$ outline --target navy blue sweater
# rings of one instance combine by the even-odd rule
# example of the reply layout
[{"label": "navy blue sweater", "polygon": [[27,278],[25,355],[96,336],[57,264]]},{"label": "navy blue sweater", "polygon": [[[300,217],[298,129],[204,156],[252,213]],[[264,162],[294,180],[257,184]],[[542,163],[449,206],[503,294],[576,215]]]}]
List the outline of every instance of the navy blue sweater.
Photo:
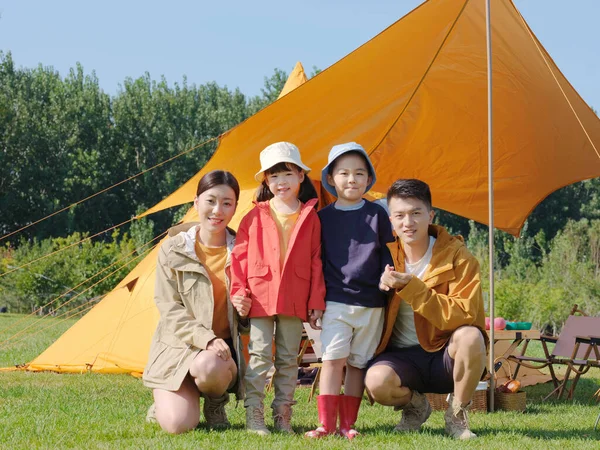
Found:
[{"label": "navy blue sweater", "polygon": [[394,240],[388,215],[382,207],[366,200],[360,209],[347,211],[335,209],[335,204],[329,205],[318,212],[321,223],[323,269],[326,287],[326,301],[369,307],[384,307],[387,295],[379,290],[378,285],[386,264],[394,265],[386,244]]}]

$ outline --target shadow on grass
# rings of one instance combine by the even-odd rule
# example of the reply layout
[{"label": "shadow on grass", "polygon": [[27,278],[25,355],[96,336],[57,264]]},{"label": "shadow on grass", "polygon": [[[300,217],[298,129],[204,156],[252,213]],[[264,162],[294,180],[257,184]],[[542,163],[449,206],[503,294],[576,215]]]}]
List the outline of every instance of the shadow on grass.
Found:
[{"label": "shadow on grass", "polygon": [[[521,427],[512,427],[509,429],[504,428],[498,429],[492,427],[488,428],[475,427],[472,429],[479,437],[496,436],[506,433],[512,436],[516,435],[520,435],[524,437],[546,440],[554,440],[558,439],[573,440],[600,441],[600,431],[594,431],[593,424],[589,428],[568,430],[532,429]],[[375,425],[377,426],[361,427],[359,431],[365,434],[369,434],[392,435],[399,436],[400,434],[393,431],[393,427],[384,425]],[[445,431],[443,427],[437,427],[435,428],[426,428],[421,431],[414,434],[415,437],[419,435],[433,437],[437,436],[446,437]]]},{"label": "shadow on grass", "polygon": [[[550,382],[527,387],[523,389],[527,392],[528,401],[537,402],[545,404],[570,404],[574,402],[585,404],[594,404],[595,402],[593,395],[600,387],[600,380],[597,378],[589,378],[581,377],[574,392],[574,396],[573,400],[567,400],[567,391],[564,392],[561,399],[557,399],[554,395],[544,402],[543,399],[554,390],[554,385]],[[569,389],[572,381],[568,382],[567,389]]]},{"label": "shadow on grass", "polygon": [[485,436],[496,435],[503,432],[507,432],[512,435],[517,434],[526,437],[547,440],[563,439],[572,440],[577,440],[600,441],[600,432],[594,431],[593,425],[588,428],[568,430],[560,430],[538,429],[533,430],[528,428],[512,428],[508,430],[481,429],[475,430],[479,436],[483,437]]}]

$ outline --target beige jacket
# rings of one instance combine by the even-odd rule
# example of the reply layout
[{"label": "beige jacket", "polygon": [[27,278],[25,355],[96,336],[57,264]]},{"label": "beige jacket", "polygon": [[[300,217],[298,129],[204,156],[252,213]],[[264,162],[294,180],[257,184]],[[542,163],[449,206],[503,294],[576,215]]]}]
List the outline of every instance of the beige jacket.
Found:
[{"label": "beige jacket", "polygon": [[[160,314],[160,318],[151,344],[148,361],[143,376],[144,385],[153,389],[157,388],[172,391],[178,390],[188,372],[192,361],[199,351],[205,350],[208,343],[216,337],[212,330],[212,323],[214,304],[212,286],[208,273],[195,254],[194,247],[198,224],[183,224],[169,230],[169,238],[161,245],[156,270],[156,278],[154,299]],[[244,360],[241,349],[240,330],[247,331],[240,323],[238,315],[229,300],[231,251],[235,240],[234,231],[228,230],[227,241],[228,255],[225,267],[228,297],[228,316],[234,348],[237,354],[238,380],[235,391],[238,400],[243,398],[243,388]]]}]

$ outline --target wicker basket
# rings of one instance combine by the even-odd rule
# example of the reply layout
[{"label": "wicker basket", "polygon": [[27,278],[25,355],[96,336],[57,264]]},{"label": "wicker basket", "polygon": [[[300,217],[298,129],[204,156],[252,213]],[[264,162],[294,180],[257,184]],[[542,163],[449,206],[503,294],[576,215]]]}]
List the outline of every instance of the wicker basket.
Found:
[{"label": "wicker basket", "polygon": [[[494,394],[494,406],[496,410],[513,411],[517,411],[524,412],[526,408],[526,393],[522,391],[514,392],[498,392],[497,390]],[[513,379],[513,376],[510,363],[505,357],[496,358],[496,361],[503,359],[508,363],[509,379]]]},{"label": "wicker basket", "polygon": [[517,411],[524,412],[526,408],[526,394],[523,390],[515,393],[511,393],[495,392],[494,399],[494,403],[495,409],[507,411]]},{"label": "wicker basket", "polygon": [[[487,390],[477,390],[474,395],[472,399],[472,405],[469,411],[476,412],[487,412]],[[445,411],[448,407],[448,403],[446,400],[448,394],[426,393],[426,396],[431,406],[434,411]]]}]

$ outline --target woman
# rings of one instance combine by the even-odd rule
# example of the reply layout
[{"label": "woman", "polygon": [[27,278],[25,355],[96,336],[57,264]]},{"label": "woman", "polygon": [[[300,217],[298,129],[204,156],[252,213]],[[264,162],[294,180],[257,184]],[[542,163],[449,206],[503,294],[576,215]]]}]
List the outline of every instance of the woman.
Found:
[{"label": "woman", "polygon": [[239,184],[230,172],[212,171],[203,176],[198,185],[194,205],[200,221],[195,224],[184,224],[169,230],[170,237],[161,245],[156,272],[155,301],[161,316],[151,346],[147,365],[143,377],[144,385],[153,389],[154,403],[148,412],[148,420],[157,421],[166,432],[177,434],[193,429],[198,425],[200,418],[199,398],[204,397],[203,413],[209,427],[223,427],[229,424],[224,408],[229,399],[229,392],[235,392],[238,399],[242,397],[242,360],[239,342],[240,319],[236,309],[246,316],[250,308],[250,298],[239,297],[233,305],[229,298],[229,276],[230,254],[234,244],[234,234],[227,226],[235,212],[239,195]]}]

